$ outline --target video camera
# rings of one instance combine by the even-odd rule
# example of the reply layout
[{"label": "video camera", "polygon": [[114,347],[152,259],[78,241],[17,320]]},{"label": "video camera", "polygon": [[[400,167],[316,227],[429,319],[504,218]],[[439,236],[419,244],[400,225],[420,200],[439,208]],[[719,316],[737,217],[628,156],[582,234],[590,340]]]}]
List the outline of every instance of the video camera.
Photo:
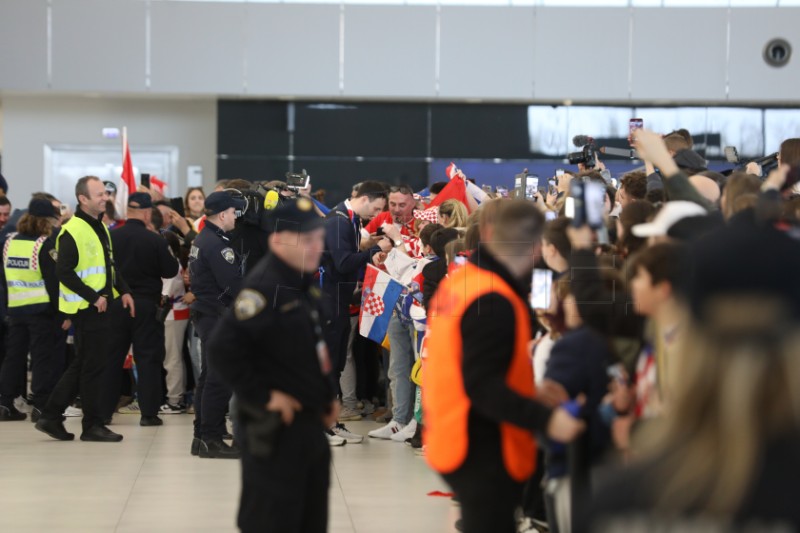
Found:
[{"label": "video camera", "polygon": [[308,187],[310,183],[310,177],[304,168],[301,173],[296,173],[286,172],[286,188],[296,194],[298,194],[300,190]]},{"label": "video camera", "polygon": [[756,163],[761,167],[762,171],[761,178],[765,178],[768,174],[778,166],[778,152],[773,153],[760,158],[757,158],[749,160],[741,160],[736,148],[732,146],[727,146],[723,149],[728,162],[737,165],[734,171],[744,171],[747,165],[752,162]]},{"label": "video camera", "polygon": [[586,169],[594,168],[597,164],[597,149],[594,143],[594,139],[591,137],[583,135],[578,135],[573,138],[573,145],[578,148],[582,148],[580,151],[567,154],[567,158],[570,164],[576,165],[579,164],[583,164]]}]

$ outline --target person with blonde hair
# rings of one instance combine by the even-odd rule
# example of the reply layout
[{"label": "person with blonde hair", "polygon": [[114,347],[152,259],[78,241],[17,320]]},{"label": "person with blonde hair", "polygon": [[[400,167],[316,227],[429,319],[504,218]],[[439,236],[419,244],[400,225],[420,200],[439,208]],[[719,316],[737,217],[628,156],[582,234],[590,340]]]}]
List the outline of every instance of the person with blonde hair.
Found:
[{"label": "person with blonde hair", "polygon": [[439,222],[447,228],[466,228],[468,215],[466,206],[460,201],[453,199],[448,199],[439,206]]}]

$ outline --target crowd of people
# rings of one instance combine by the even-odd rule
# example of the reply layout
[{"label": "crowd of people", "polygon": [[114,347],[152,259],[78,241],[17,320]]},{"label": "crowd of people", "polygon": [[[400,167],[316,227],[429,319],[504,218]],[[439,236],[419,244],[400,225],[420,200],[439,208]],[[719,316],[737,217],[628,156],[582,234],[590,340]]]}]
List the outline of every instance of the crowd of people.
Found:
[{"label": "crowd of people", "polygon": [[[794,276],[800,266],[800,138],[783,141],[774,169],[753,165],[725,174],[709,171],[685,129],[663,135],[639,129],[631,140],[644,168],[613,178],[599,161],[556,175],[548,188],[509,199],[479,187],[452,164],[445,178],[422,191],[372,180],[354,184],[351,196],[329,209],[321,196],[283,182],[220,181],[212,194],[192,187],[178,203],[145,186],[128,196],[123,214],[114,209],[115,184],[88,175],[77,182],[74,201],[36,192],[25,209],[12,211],[6,182],[0,182],[0,234],[4,236],[0,362],[0,422],[33,420],[36,429],[58,440],[74,440],[63,424],[67,416],[82,416],[81,441],[120,442],[124,436],[113,431],[113,416],[138,415],[142,426],[160,426],[164,415],[194,414],[194,431],[186,451],[201,458],[242,459],[245,468],[238,524],[243,531],[325,531],[330,447],[363,443],[365,436],[349,430],[346,421],[375,420],[369,439],[406,443],[450,484],[463,514],[456,527],[464,531],[706,531],[797,530],[800,517],[791,495],[800,470],[794,447],[800,443],[800,326],[800,287]],[[601,222],[587,223],[585,190],[590,184],[602,190]],[[376,269],[402,290],[391,295],[372,283]]]}]

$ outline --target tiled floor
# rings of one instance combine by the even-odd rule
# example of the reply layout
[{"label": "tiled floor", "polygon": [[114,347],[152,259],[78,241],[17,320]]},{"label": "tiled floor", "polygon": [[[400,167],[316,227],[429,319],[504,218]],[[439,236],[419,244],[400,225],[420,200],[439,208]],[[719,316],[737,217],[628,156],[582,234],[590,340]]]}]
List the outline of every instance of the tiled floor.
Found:
[{"label": "tiled floor", "polygon": [[[198,459],[190,456],[191,416],[183,415],[164,416],[165,425],[158,428],[141,428],[136,415],[116,415],[112,429],[124,435],[123,443],[111,444],[55,441],[34,429],[29,421],[0,423],[0,533],[79,532],[208,532],[220,533],[235,532],[235,517],[239,492],[239,461]],[[426,496],[432,490],[448,491],[446,486],[409,447],[394,442],[369,440],[362,444],[333,448],[333,464],[330,494],[331,517],[328,528],[331,533],[451,532],[459,511],[448,499]],[[373,422],[347,423],[351,430],[363,433],[380,426]],[[80,434],[80,420],[73,418],[66,421],[67,430]]]}]

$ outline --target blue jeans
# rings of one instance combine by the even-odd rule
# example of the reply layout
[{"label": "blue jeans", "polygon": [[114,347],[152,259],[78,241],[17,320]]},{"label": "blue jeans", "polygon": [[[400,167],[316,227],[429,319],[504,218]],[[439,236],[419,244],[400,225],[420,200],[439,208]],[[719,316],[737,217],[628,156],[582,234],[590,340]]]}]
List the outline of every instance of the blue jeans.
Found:
[{"label": "blue jeans", "polygon": [[391,317],[388,328],[388,335],[390,343],[390,355],[388,373],[393,401],[392,413],[394,421],[404,425],[410,422],[413,415],[415,384],[409,379],[415,359],[414,338],[415,333],[413,324],[405,325],[400,321],[395,312]]}]

